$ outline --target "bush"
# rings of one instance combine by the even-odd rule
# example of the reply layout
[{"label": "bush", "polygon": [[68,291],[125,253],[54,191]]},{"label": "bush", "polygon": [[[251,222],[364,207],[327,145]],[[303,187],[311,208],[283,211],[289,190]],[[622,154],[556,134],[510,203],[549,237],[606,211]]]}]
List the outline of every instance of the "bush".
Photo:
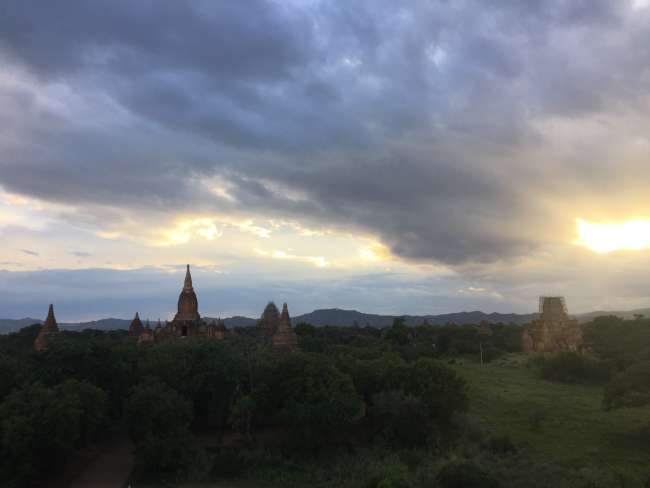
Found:
[{"label": "bush", "polygon": [[531,405],[528,410],[528,419],[530,430],[537,431],[541,429],[543,423],[546,419],[546,413],[545,409],[538,405]]},{"label": "bush", "polygon": [[182,398],[173,390],[161,384],[137,387],[129,398],[127,408],[130,432],[136,446],[136,465],[140,476],[162,479],[174,479],[189,472],[197,460],[197,451],[192,448],[189,428],[192,417],[191,405]]},{"label": "bush", "polygon": [[452,429],[454,415],[466,411],[468,404],[468,400],[465,381],[451,369],[433,360],[427,359],[421,359],[415,362],[392,368],[386,371],[383,386],[383,390],[401,390],[405,393],[421,399],[427,410],[427,429],[434,435],[441,435],[446,436]]},{"label": "bush", "polygon": [[354,388],[351,378],[340,371],[324,357],[305,353],[292,355],[278,365],[269,389],[270,410],[275,412],[276,419],[289,430],[295,446],[314,448],[334,439],[338,435],[345,433],[362,412],[363,405]]},{"label": "bush", "polygon": [[636,407],[650,404],[650,361],[644,361],[631,366],[627,370],[613,378],[607,386],[605,390],[604,399],[605,408]]},{"label": "bush", "polygon": [[487,442],[485,446],[488,450],[494,454],[501,456],[513,455],[517,453],[517,449],[511,439],[507,436],[498,436],[494,437],[491,437]]},{"label": "bush", "polygon": [[398,461],[389,461],[376,466],[372,471],[364,484],[365,488],[406,488],[409,484],[409,471],[406,465]]},{"label": "bush", "polygon": [[564,352],[551,357],[543,358],[541,362],[541,374],[544,379],[551,381],[555,381],[567,383],[586,383],[601,382],[606,380],[608,376],[607,368],[597,361],[572,352]]},{"label": "bush", "polygon": [[387,441],[407,446],[421,445],[427,438],[427,426],[429,422],[427,407],[420,397],[409,394],[405,394],[401,389],[379,393],[373,396],[372,405],[369,410],[369,415],[374,429]]},{"label": "bush", "polygon": [[485,471],[475,463],[467,461],[456,461],[449,463],[442,467],[437,476],[436,480],[442,488],[499,488],[499,483],[492,475]]},{"label": "bush", "polygon": [[56,468],[65,464],[70,454],[94,434],[99,426],[105,421],[106,403],[106,396],[103,391],[87,383],[70,380],[54,388],[46,388],[40,385],[33,385],[10,394],[0,406],[1,457],[0,464],[0,479],[7,483],[16,483],[22,485],[28,480],[34,477],[51,474]]},{"label": "bush", "polygon": [[212,473],[215,477],[222,478],[234,478],[247,472],[250,467],[245,456],[242,455],[241,449],[225,448],[216,450],[213,457]]}]

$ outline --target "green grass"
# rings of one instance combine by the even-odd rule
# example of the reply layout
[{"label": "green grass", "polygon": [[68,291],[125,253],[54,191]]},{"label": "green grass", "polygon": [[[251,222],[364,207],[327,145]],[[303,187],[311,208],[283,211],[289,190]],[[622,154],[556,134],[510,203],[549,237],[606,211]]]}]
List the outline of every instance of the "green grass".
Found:
[{"label": "green grass", "polygon": [[[630,482],[616,482],[620,486],[637,486],[650,475],[650,407],[607,411],[602,408],[603,387],[556,383],[542,380],[533,369],[526,367],[527,359],[520,355],[513,355],[485,365],[467,361],[452,367],[468,381],[470,397],[469,419],[490,435],[507,435],[522,449],[526,458],[537,465],[546,463],[584,472],[595,471],[609,471],[616,479],[626,479]],[[530,414],[536,411],[542,413],[543,419],[535,430]]]}]

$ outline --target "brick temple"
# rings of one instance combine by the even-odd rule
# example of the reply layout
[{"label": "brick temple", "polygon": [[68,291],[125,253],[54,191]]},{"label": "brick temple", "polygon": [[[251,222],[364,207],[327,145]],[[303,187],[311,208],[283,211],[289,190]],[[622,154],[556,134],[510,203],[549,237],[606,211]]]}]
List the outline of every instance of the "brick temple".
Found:
[{"label": "brick temple", "polygon": [[[139,345],[144,345],[167,340],[179,340],[196,337],[200,337],[221,340],[230,336],[237,335],[235,331],[227,329],[222,319],[206,320],[200,316],[198,308],[198,299],[193,287],[190,265],[187,265],[183,286],[178,299],[177,312],[172,320],[164,323],[159,320],[152,330],[148,321],[144,325],[137,311],[128,329],[128,336]],[[257,336],[261,339],[269,341],[274,354],[281,356],[298,350],[297,338],[294,332],[286,303],[284,303],[281,314],[274,302],[269,302],[262,314],[257,324]],[[53,305],[50,305],[47,317],[39,332],[34,345],[36,350],[44,350],[47,346],[47,337],[59,331],[54,315]]]},{"label": "brick temple", "polygon": [[583,344],[582,330],[577,320],[569,316],[564,297],[540,297],[540,316],[529,325],[525,327],[522,333],[522,348],[524,352],[552,353],[563,352],[581,352]]}]

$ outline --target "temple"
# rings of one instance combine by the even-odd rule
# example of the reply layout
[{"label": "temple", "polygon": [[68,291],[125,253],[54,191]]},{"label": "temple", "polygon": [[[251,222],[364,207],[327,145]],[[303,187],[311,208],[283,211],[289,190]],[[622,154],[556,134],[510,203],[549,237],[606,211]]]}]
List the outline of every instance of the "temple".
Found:
[{"label": "temple", "polygon": [[136,312],[135,316],[131,323],[129,327],[129,337],[137,339],[141,334],[144,330],[144,327],[139,317],[139,313]]},{"label": "temple", "polygon": [[579,322],[568,315],[564,297],[540,297],[540,316],[522,331],[522,348],[524,352],[552,353],[563,352],[581,352],[583,343],[582,332]]},{"label": "temple", "polygon": [[40,329],[34,344],[35,349],[39,351],[45,350],[47,347],[47,337],[51,335],[55,334],[59,332],[58,326],[55,318],[52,304],[50,303],[47,317]]},{"label": "temple", "polygon": [[184,282],[184,286],[179,296],[178,303],[178,311],[173,320],[177,324],[181,325],[184,323],[190,324],[200,321],[200,316],[198,312],[198,300],[193,288],[189,263],[186,269],[186,273]]},{"label": "temple", "polygon": [[288,307],[286,303],[284,303],[282,312],[279,318],[278,325],[271,339],[273,353],[277,356],[283,356],[292,353],[298,349],[298,345],[297,338],[291,324],[291,322],[288,311]]},{"label": "temple", "polygon": [[277,307],[272,301],[267,304],[257,325],[258,333],[263,336],[272,337],[278,328],[280,320],[280,314]]},{"label": "temple", "polygon": [[[222,340],[237,333],[227,329],[223,320],[219,319],[213,320],[201,318],[198,309],[198,299],[193,287],[190,265],[187,264],[183,287],[180,292],[177,304],[177,311],[172,320],[163,323],[159,319],[154,329],[151,328],[148,319],[144,325],[137,311],[128,329],[128,338],[137,344],[144,346],[167,340],[201,337]],[[265,308],[257,325],[255,333],[259,340],[270,344],[274,355],[282,356],[298,350],[298,340],[292,327],[287,305],[285,302],[281,314],[274,302],[269,302]],[[38,351],[47,348],[46,337],[59,331],[54,317],[53,306],[50,306],[47,318],[40,330],[34,346]]]}]

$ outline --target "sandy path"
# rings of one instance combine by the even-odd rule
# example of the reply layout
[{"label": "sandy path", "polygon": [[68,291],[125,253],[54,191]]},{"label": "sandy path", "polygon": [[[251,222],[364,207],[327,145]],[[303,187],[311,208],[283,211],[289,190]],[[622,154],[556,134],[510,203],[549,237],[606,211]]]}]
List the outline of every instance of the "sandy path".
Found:
[{"label": "sandy path", "polygon": [[69,484],[69,488],[122,488],[125,486],[134,464],[133,446],[129,440],[123,440],[109,447],[92,462]]}]

